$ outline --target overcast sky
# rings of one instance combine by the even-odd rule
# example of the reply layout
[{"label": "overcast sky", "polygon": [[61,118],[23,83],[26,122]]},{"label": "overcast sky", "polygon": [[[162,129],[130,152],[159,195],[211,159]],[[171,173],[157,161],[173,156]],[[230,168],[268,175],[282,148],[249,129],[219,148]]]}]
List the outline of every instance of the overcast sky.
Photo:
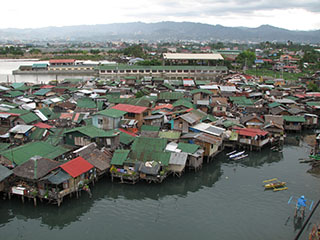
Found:
[{"label": "overcast sky", "polygon": [[320,29],[320,0],[92,0],[88,1],[80,0],[57,0],[53,1],[35,0],[3,0],[1,3],[0,28],[36,28],[50,26],[67,26],[87,24],[87,25],[98,24],[133,22],[139,21],[149,23],[163,21],[175,21],[179,22],[186,21],[212,24],[213,25],[220,24],[224,26],[234,26],[257,27],[263,24],[267,24],[292,30],[311,30]]}]

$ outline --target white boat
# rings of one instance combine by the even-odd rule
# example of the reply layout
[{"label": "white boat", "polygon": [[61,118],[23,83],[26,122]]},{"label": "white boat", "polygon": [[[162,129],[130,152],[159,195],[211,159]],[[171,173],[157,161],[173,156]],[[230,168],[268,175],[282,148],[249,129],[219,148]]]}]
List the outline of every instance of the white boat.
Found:
[{"label": "white boat", "polygon": [[248,157],[248,154],[245,154],[241,155],[237,157],[233,158],[233,160],[238,160]]},{"label": "white boat", "polygon": [[233,151],[226,154],[228,156],[237,152],[236,150]]},{"label": "white boat", "polygon": [[234,158],[239,156],[245,153],[245,151],[241,151],[241,152],[236,153],[229,156],[229,158]]}]

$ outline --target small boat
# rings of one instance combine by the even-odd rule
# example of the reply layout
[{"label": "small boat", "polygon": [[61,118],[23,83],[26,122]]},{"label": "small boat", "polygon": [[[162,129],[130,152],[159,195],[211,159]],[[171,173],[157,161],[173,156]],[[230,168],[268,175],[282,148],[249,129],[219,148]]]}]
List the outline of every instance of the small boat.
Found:
[{"label": "small boat", "polygon": [[233,151],[226,154],[228,156],[237,152],[236,150]]},{"label": "small boat", "polygon": [[234,158],[239,156],[245,153],[245,151],[241,151],[241,152],[236,153],[229,156],[229,158]]},{"label": "small boat", "polygon": [[263,181],[263,183],[267,183],[264,185],[265,189],[265,190],[272,189],[274,190],[272,191],[279,191],[288,189],[288,187],[286,187],[286,182],[278,181],[278,179],[276,178],[272,178],[274,179],[271,179]]},{"label": "small boat", "polygon": [[233,158],[233,160],[238,160],[248,157],[248,154],[245,154],[241,155],[237,157]]}]

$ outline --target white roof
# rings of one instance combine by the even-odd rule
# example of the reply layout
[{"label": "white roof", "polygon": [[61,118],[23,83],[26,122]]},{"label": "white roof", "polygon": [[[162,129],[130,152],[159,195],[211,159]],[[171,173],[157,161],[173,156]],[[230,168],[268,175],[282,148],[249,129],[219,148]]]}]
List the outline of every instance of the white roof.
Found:
[{"label": "white roof", "polygon": [[36,103],[32,102],[33,103],[23,104],[22,103],[21,107],[26,110],[32,110],[36,108]]},{"label": "white roof", "polygon": [[169,160],[169,164],[180,165],[185,166],[187,160],[188,154],[184,152],[177,153],[177,152],[175,153],[171,153],[170,159]]},{"label": "white roof", "polygon": [[219,86],[220,90],[223,92],[241,92],[234,86]]},{"label": "white roof", "polygon": [[179,150],[178,148],[177,150],[178,144],[174,142],[170,142],[169,145],[168,143],[165,149],[166,151],[175,152],[181,152],[180,148]]},{"label": "white roof", "polygon": [[5,118],[6,119],[12,115],[5,113],[0,113],[0,118]]},{"label": "white roof", "polygon": [[29,125],[16,125],[16,126],[10,129],[9,132],[12,133],[18,133],[23,134],[25,133],[34,127],[35,126]]},{"label": "white roof", "polygon": [[56,103],[62,101],[62,99],[58,97],[49,99],[51,102]]},{"label": "white roof", "polygon": [[23,98],[19,98],[19,100],[27,103],[34,101],[32,100],[31,99],[22,97]]},{"label": "white roof", "polygon": [[222,60],[224,59],[221,54],[217,53],[202,54],[198,54],[180,53],[164,53],[163,56],[164,59],[168,59],[168,60],[172,59],[189,60]]},{"label": "white roof", "polygon": [[35,110],[34,113],[43,121],[47,121],[48,119],[43,113],[38,110]]},{"label": "white roof", "polygon": [[276,99],[275,101],[279,103],[286,104],[292,104],[297,103],[295,101],[290,99],[285,98],[283,99]]},{"label": "white roof", "polygon": [[85,94],[90,94],[93,92],[91,90],[83,89],[77,91]]},{"label": "white roof", "polygon": [[214,126],[210,124],[204,123],[200,123],[196,125],[192,127],[192,128],[202,132],[217,136],[221,136],[226,130],[226,129]]},{"label": "white roof", "polygon": [[200,89],[214,90],[218,90],[218,88],[219,90],[218,85],[202,85],[201,84]]}]

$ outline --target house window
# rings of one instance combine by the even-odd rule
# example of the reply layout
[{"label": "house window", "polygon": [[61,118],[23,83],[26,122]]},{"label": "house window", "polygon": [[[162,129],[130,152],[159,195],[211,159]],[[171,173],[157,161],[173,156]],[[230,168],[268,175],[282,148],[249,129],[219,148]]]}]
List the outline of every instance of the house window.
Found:
[{"label": "house window", "polygon": [[146,110],[144,113],[143,111],[143,116],[148,116],[148,112]]},{"label": "house window", "polygon": [[183,125],[183,122],[179,122],[178,128],[179,127],[181,129]]},{"label": "house window", "polygon": [[127,116],[133,118],[135,117],[135,113],[128,113]]},{"label": "house window", "polygon": [[102,125],[103,123],[103,119],[98,119],[98,125]]},{"label": "house window", "polygon": [[109,146],[111,145],[111,139],[107,138],[109,139],[106,139],[106,143],[108,147]]}]

